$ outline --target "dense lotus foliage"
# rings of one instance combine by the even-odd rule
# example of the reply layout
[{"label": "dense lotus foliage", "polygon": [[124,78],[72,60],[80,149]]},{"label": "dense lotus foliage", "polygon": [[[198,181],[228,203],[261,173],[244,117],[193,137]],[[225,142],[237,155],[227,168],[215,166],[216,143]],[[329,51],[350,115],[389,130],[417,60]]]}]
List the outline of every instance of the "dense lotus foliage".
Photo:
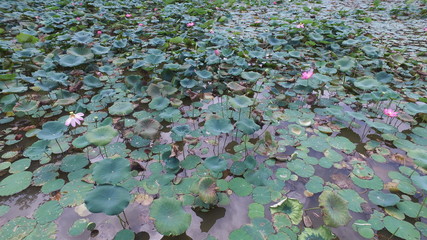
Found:
[{"label": "dense lotus foliage", "polygon": [[318,239],[425,239],[427,235],[427,121],[427,33],[425,1],[346,1],[322,0],[259,1],[97,0],[24,0],[20,1],[4,0],[0,2],[0,233],[1,239],[229,239],[233,240]]}]

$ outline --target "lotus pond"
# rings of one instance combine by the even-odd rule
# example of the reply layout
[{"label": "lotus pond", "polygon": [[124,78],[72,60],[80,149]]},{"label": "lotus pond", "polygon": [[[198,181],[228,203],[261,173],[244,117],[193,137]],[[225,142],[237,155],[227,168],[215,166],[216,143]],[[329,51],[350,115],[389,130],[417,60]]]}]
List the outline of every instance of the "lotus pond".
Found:
[{"label": "lotus pond", "polygon": [[427,74],[427,10],[425,1],[337,1],[333,0],[249,1],[190,1],[24,0],[20,1],[4,0],[0,2],[0,90],[0,239],[117,239],[205,239],[209,240],[358,239],[427,239],[427,91],[425,82]]}]

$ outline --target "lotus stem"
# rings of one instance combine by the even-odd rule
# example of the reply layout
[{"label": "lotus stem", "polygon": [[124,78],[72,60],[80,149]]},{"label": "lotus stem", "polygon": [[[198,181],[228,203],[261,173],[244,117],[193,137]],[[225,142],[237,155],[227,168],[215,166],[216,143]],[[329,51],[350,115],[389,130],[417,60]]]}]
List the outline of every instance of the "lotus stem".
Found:
[{"label": "lotus stem", "polygon": [[108,158],[107,150],[105,146],[103,146],[103,148],[105,152],[105,156]]},{"label": "lotus stem", "polygon": [[310,208],[304,209],[304,211],[317,210],[322,208],[320,207],[314,207]]},{"label": "lotus stem", "polygon": [[60,144],[56,138],[55,140],[56,142],[61,151],[62,154],[64,152],[61,146],[60,145]]},{"label": "lotus stem", "polygon": [[119,219],[121,225],[123,229],[127,229],[126,228],[124,224],[124,222],[120,216],[121,215],[117,215],[117,216]]},{"label": "lotus stem", "polygon": [[422,210],[427,199],[427,197],[424,197],[424,199],[418,212],[416,216],[417,219],[421,213]]},{"label": "lotus stem", "polygon": [[400,228],[401,227],[398,227],[387,240],[390,240],[394,235],[395,237],[395,235]]},{"label": "lotus stem", "polygon": [[409,176],[410,179],[412,176],[418,168],[420,166],[416,166],[415,168]]},{"label": "lotus stem", "polygon": [[128,226],[130,226],[129,222],[124,210],[123,209],[123,214],[125,219]]}]

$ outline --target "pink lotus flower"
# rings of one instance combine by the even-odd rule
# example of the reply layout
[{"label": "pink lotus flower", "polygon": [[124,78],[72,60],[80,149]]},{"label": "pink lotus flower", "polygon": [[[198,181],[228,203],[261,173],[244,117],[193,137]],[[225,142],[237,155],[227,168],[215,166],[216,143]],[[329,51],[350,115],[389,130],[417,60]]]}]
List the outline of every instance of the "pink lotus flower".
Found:
[{"label": "pink lotus flower", "polygon": [[143,26],[143,24],[141,23],[139,23],[138,26]]},{"label": "pink lotus flower", "polygon": [[213,34],[214,32],[215,34],[214,30],[211,29],[209,32]]},{"label": "pink lotus flower", "polygon": [[301,78],[304,79],[308,79],[312,77],[314,73],[314,70],[312,69],[308,70],[310,71],[304,72],[303,71]]},{"label": "pink lotus flower", "polygon": [[214,51],[214,53],[217,57],[218,56],[221,54],[221,51],[217,49]]},{"label": "pink lotus flower", "polygon": [[128,18],[132,17],[132,14],[127,14],[124,16]]},{"label": "pink lotus flower", "polygon": [[82,3],[79,3],[80,6],[82,6]]},{"label": "pink lotus flower", "polygon": [[80,17],[76,17],[76,20],[79,21],[82,19]]},{"label": "pink lotus flower", "polygon": [[384,114],[390,117],[394,117],[398,116],[398,112],[395,111],[391,109],[384,109],[383,112]]},{"label": "pink lotus flower", "polygon": [[102,31],[98,30],[97,33],[99,35],[103,34],[102,33]]},{"label": "pink lotus flower", "polygon": [[278,4],[276,3],[278,2],[273,2],[274,5]]},{"label": "pink lotus flower", "polygon": [[193,22],[188,23],[186,25],[187,27],[191,27],[195,25],[195,23]]},{"label": "pink lotus flower", "polygon": [[72,127],[76,127],[74,126],[79,125],[81,124],[80,120],[81,121],[85,120],[83,118],[84,114],[83,113],[79,113],[75,114],[72,112],[70,112],[70,115],[68,119],[66,120],[65,125],[67,126],[72,125]]},{"label": "pink lotus flower", "polygon": [[297,23],[296,28],[305,28],[304,24],[302,23],[298,24]]}]

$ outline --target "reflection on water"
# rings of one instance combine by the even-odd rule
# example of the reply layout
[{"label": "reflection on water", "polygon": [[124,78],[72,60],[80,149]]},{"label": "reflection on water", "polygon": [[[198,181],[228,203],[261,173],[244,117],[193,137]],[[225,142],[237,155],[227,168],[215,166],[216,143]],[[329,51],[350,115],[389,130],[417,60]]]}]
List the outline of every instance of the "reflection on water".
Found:
[{"label": "reflection on water", "polygon": [[200,224],[200,228],[202,232],[209,232],[209,231],[214,224],[215,224],[217,220],[223,218],[225,215],[226,209],[221,207],[218,207],[207,212],[203,212],[198,210],[194,210],[194,211],[198,217],[202,218],[203,220]]}]

